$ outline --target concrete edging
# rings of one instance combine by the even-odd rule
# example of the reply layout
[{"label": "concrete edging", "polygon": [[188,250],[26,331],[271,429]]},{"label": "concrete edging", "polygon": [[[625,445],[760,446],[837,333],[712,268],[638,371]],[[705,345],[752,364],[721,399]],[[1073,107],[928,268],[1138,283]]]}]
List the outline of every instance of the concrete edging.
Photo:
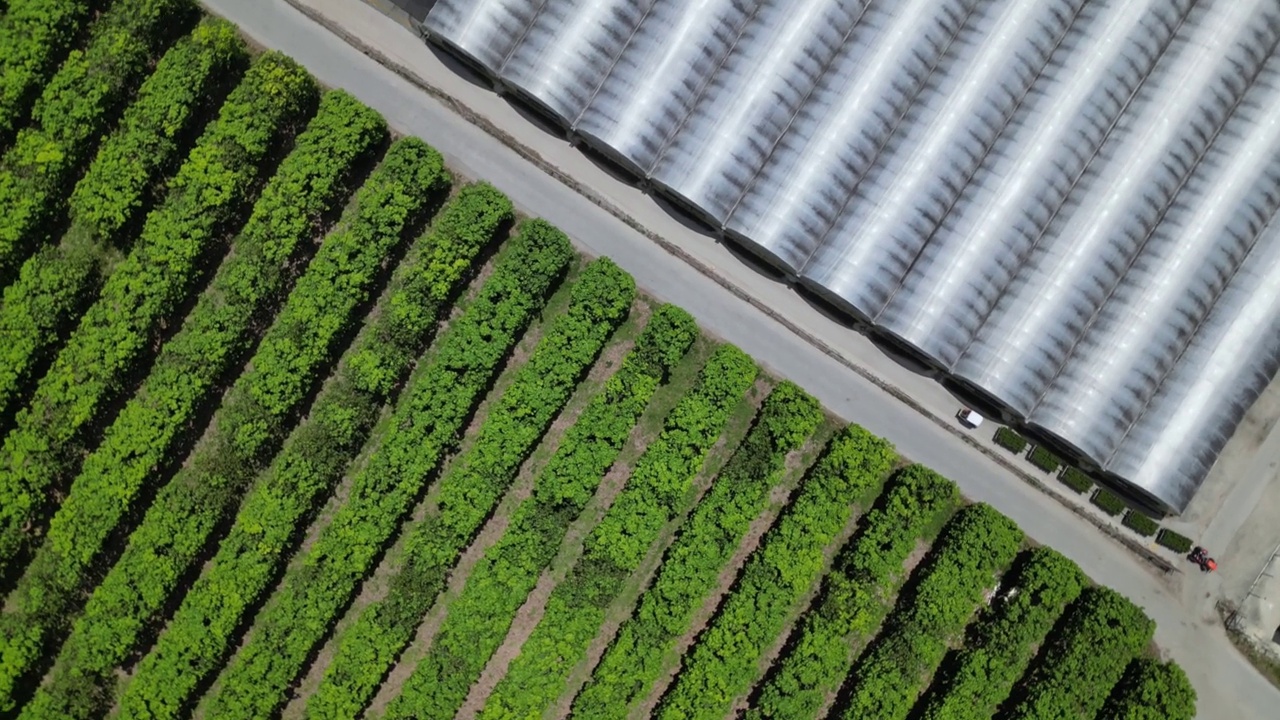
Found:
[{"label": "concrete edging", "polygon": [[883,380],[867,369],[854,362],[718,273],[713,268],[641,224],[620,208],[544,159],[539,154],[451,95],[431,84],[412,70],[396,62],[348,31],[338,23],[306,4],[305,0],[285,0],[288,4],[360,52],[426,93],[472,124],[498,140],[521,157],[627,225],[723,288],[780,324],[801,339],[859,375],[983,454],[1091,524],[1163,573],[1182,571],[1164,558],[1090,514],[1081,507],[1048,489],[1045,483],[1012,463],[998,453],[952,425],[917,402],[901,389]]}]

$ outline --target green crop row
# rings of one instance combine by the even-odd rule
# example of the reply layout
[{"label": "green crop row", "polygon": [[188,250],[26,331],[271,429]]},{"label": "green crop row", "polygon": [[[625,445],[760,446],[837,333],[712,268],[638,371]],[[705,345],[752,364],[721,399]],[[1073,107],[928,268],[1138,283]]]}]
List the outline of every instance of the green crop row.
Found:
[{"label": "green crop row", "polygon": [[696,507],[682,524],[651,585],[641,597],[637,609],[622,626],[602,658],[575,712],[593,718],[626,717],[632,704],[645,696],[664,669],[664,661],[678,638],[689,629],[694,614],[715,587],[719,573],[732,556],[751,523],[764,508],[771,490],[783,477],[787,455],[804,443],[821,421],[820,405],[793,383],[784,382],[775,387],[765,400],[755,423]]},{"label": "green crop row", "polygon": [[1050,548],[1036,548],[1026,555],[1009,587],[1005,588],[969,634],[968,642],[937,676],[922,703],[922,720],[983,720],[992,716],[1025,671],[1036,648],[1050,631],[1067,604],[1078,596],[1087,580],[1075,564]]},{"label": "green crop row", "polygon": [[456,459],[439,483],[434,510],[406,534],[401,568],[390,578],[387,597],[363,610],[354,624],[338,640],[337,650],[320,687],[307,709],[310,717],[355,717],[368,701],[441,592],[451,569],[515,478],[519,470],[614,331],[626,317],[635,295],[635,281],[608,259],[593,260],[574,281],[569,307],[551,321],[531,355],[489,410],[470,447]]},{"label": "green crop row", "polygon": [[573,253],[566,236],[540,219],[525,222],[492,276],[438,345],[429,363],[414,376],[392,418],[391,428],[367,464],[354,478],[349,497],[300,563],[299,570],[286,576],[273,600],[258,617],[249,639],[223,674],[220,692],[212,698],[206,718],[252,718],[269,716],[282,701],[282,693],[366,573],[446,454],[456,448],[464,423],[492,381],[500,363],[541,308],[552,285],[570,263]]},{"label": "green crop row", "polygon": [[679,513],[710,450],[725,427],[731,411],[755,381],[758,369],[751,359],[735,347],[726,344],[715,351],[699,375],[695,386],[666,417],[663,430],[638,461],[626,487],[585,541],[584,554],[549,597],[544,616],[489,699],[481,718],[525,718],[550,705],[564,688],[567,675],[585,655],[587,647],[603,623],[605,609],[616,598],[627,578],[637,569],[664,526]]},{"label": "green crop row", "polygon": [[895,474],[876,506],[863,517],[854,538],[841,550],[813,608],[802,619],[760,691],[746,717],[800,719],[817,717],[828,695],[836,690],[851,666],[855,643],[872,635],[886,614],[886,606],[906,576],[904,564],[921,539],[930,536],[960,501],[955,484],[923,466],[913,465]]},{"label": "green crop row", "polygon": [[80,0],[9,0],[7,9],[0,19],[0,148],[9,142],[45,83],[74,44],[81,28],[92,15],[94,4]]},{"label": "green crop row", "polygon": [[[794,500],[745,565],[736,587],[683,661],[683,668],[664,702],[664,708],[679,709],[688,717],[726,716],[734,699],[748,690],[759,676],[759,661],[824,568],[824,551],[849,521],[855,503],[867,502],[878,489],[898,456],[888,443],[855,425],[845,428],[831,441],[822,459],[809,473]],[[575,711],[598,708],[607,714],[604,696],[595,689],[610,685],[601,681],[603,664],[596,670],[596,682],[585,689],[575,706]]]},{"label": "green crop row", "polygon": [[183,143],[211,109],[206,106],[239,78],[246,53],[235,27],[221,20],[206,20],[162,57],[153,74],[142,85],[137,100],[126,109],[120,128],[106,139],[72,195],[73,222],[61,246],[45,246],[24,263],[16,280],[5,289],[0,309],[0,334],[6,341],[0,349],[0,415],[15,403],[17,395],[78,311],[88,305],[97,289],[99,265],[109,243],[121,226],[135,217],[143,206],[146,188],[157,180],[158,172],[177,158]]},{"label": "green crop row", "polygon": [[[5,627],[12,623],[24,636],[40,640],[69,610],[105,542],[157,469],[169,462],[174,442],[252,340],[251,325],[284,288],[287,270],[299,246],[307,242],[320,217],[343,199],[344,182],[357,162],[385,139],[386,127],[380,116],[343,92],[326,95],[318,113],[266,187],[226,263],[219,270],[208,292],[203,293],[181,330],[164,347],[147,378],[107,430],[100,445],[87,459],[51,524],[49,533],[17,588],[14,611],[4,617]],[[28,669],[6,662],[5,676]]]},{"label": "green crop row", "polygon": [[[250,368],[237,380],[215,419],[216,434],[228,444],[227,456],[251,459],[269,437],[271,446],[288,418],[302,402],[317,373],[332,356],[336,341],[356,318],[356,311],[367,298],[387,255],[394,252],[431,196],[439,192],[448,180],[438,153],[419,140],[410,137],[394,144],[383,162],[358,192],[346,215],[327,238],[301,278],[250,362]],[[199,678],[194,661],[189,672],[178,673],[163,692],[176,694],[183,679],[195,684]],[[176,709],[157,699],[151,707],[150,716],[161,716]],[[304,231],[310,224],[305,217],[292,219]],[[141,688],[144,699],[147,685],[135,682],[130,688]],[[132,715],[133,706],[125,704],[126,715]],[[340,119],[328,117],[325,126]],[[125,699],[138,698],[136,692]]]},{"label": "green crop row", "polygon": [[983,599],[984,591],[995,583],[995,578],[1015,557],[1024,536],[1016,524],[984,503],[963,507],[946,526],[909,590],[886,620],[884,629],[854,666],[841,708],[843,719],[874,718],[881,720],[903,720],[943,659],[950,644],[958,638]]},{"label": "green crop row", "polygon": [[1128,665],[1150,641],[1154,632],[1154,625],[1141,609],[1113,590],[1102,586],[1085,589],[1080,597],[1069,609],[1061,627],[1040,652],[1033,668],[1014,690],[1015,701],[1007,715],[1011,720],[1055,718],[1093,718],[1101,710],[1113,687],[1120,680]]},{"label": "green crop row", "polygon": [[1171,662],[1162,662],[1149,658],[1136,658],[1129,666],[1104,709],[1097,717],[1102,720],[1192,720],[1196,715],[1196,693],[1182,668]]},{"label": "green crop row", "polygon": [[[470,271],[472,261],[513,214],[510,202],[489,185],[470,185],[444,207],[428,233],[398,267],[387,295],[340,365],[336,378],[321,391],[306,421],[291,434],[280,453],[243,502],[238,517],[205,574],[187,594],[162,643],[173,641],[191,621],[200,621],[204,642],[230,637],[248,607],[266,591],[292,545],[296,529],[336,483],[351,458],[358,452],[375,423],[378,408],[407,374],[415,356],[423,349],[450,296]],[[136,641],[139,627],[158,612],[163,597],[173,592],[177,578],[170,566],[183,570],[194,560],[188,547],[180,562],[159,547],[136,558],[166,557],[171,563],[150,563],[132,569],[131,578],[113,586],[114,572],[104,585],[124,596],[114,617],[107,613],[109,595],[100,590],[89,608],[99,608],[72,636],[51,681],[30,706],[42,711],[23,715],[23,720],[94,717],[98,689]],[[196,505],[170,515],[173,528],[184,517],[206,529],[229,503],[221,499],[208,507]],[[152,592],[125,594],[128,588],[158,588]],[[208,478],[179,476],[197,482]],[[194,485],[183,496],[197,494]]]},{"label": "green crop row", "polygon": [[5,568],[30,540],[53,500],[50,494],[73,468],[79,452],[75,441],[101,408],[119,392],[136,360],[151,346],[162,325],[191,293],[202,265],[201,258],[221,239],[258,182],[259,164],[310,111],[316,90],[310,76],[286,56],[270,53],[262,55],[223,107],[218,119],[205,133],[174,180],[168,200],[149,217],[133,252],[117,269],[39,385],[30,407],[19,414],[4,444],[4,467],[0,468],[0,568]]},{"label": "green crop row", "polygon": [[[468,690],[505,637],[516,614],[545,568],[551,563],[568,529],[586,506],[658,387],[688,350],[698,331],[690,315],[671,305],[658,308],[618,370],[582,412],[535,481],[532,495],[513,511],[509,528],[500,540],[487,551],[472,570],[459,597],[450,604],[449,611],[430,648],[387,711],[387,718],[451,719],[463,703]],[[330,716],[323,685],[307,710],[311,717]]]},{"label": "green crop row", "polygon": [[8,283],[12,274],[32,248],[48,240],[58,221],[76,173],[101,137],[117,121],[120,111],[165,45],[183,28],[194,7],[190,0],[117,0],[94,25],[87,48],[73,51],[47,85],[35,107],[32,126],[20,132],[0,167],[0,282]]}]

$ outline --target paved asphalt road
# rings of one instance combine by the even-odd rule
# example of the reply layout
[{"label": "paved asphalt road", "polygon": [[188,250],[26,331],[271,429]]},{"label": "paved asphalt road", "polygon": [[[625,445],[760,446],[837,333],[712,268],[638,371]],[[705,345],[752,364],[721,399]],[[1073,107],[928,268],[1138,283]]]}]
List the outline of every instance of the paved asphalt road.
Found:
[{"label": "paved asphalt road", "polygon": [[[906,456],[929,465],[956,481],[968,497],[990,503],[1022,525],[1032,537],[1067,554],[1097,581],[1119,589],[1140,604],[1160,624],[1156,641],[1187,669],[1200,695],[1200,718],[1217,720],[1273,720],[1280,715],[1280,695],[1235,651],[1204,607],[1185,609],[1174,592],[1142,562],[1057,503],[1008,473],[992,460],[812,346],[572,190],[549,177],[513,151],[310,20],[281,0],[205,0],[205,6],[233,21],[264,46],[286,52],[308,67],[322,82],[346,89],[384,114],[395,129],[424,138],[444,154],[454,169],[470,177],[488,180],[507,193],[521,210],[544,217],[564,230],[588,253],[611,256],[655,296],[688,308],[708,330],[743,348],[777,373],[798,382],[833,411],[891,440]],[[346,0],[354,9],[360,1]]]}]

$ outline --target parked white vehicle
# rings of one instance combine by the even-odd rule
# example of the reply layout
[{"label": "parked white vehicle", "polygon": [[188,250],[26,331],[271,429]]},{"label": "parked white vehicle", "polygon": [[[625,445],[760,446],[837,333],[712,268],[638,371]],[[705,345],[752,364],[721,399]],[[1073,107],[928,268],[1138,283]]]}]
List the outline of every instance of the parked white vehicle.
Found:
[{"label": "parked white vehicle", "polygon": [[967,408],[962,408],[957,415],[958,420],[967,427],[971,429],[975,429],[981,426],[984,421],[983,416],[971,409]]}]

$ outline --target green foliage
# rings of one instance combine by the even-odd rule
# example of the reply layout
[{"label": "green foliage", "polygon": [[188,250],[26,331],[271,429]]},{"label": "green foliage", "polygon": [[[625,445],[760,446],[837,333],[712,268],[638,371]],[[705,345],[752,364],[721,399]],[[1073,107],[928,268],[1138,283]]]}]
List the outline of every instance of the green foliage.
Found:
[{"label": "green foliage", "polygon": [[[209,646],[218,638],[228,639],[249,605],[266,591],[293,543],[299,526],[333,486],[369,435],[380,406],[407,374],[414,358],[424,347],[451,294],[470,271],[472,261],[513,214],[510,202],[490,185],[467,185],[442,209],[429,233],[417,243],[397,269],[388,293],[339,366],[336,377],[323,388],[306,421],[291,434],[280,453],[242,503],[240,512],[209,568],[187,594],[163,642],[172,643],[171,636],[182,636],[188,623],[198,621],[204,627],[200,635]],[[28,708],[38,708],[23,720],[95,717],[93,699],[135,642],[139,628],[159,611],[162,600],[175,589],[178,575],[194,561],[195,542],[175,548],[136,542],[91,599],[85,620],[77,625],[46,688],[42,689]],[[198,506],[189,501],[211,477],[184,472],[178,480],[193,483],[161,494],[165,502],[147,516],[147,527],[176,529],[185,523],[202,529],[201,539],[235,494]],[[366,368],[377,368],[378,383],[369,383]],[[154,563],[156,557],[167,557],[168,563]],[[135,538],[156,538],[140,532]]]},{"label": "green foliage", "polygon": [[1094,717],[1106,701],[1111,689],[1120,679],[1130,661],[1137,656],[1152,638],[1155,626],[1138,607],[1111,589],[1099,587],[1085,589],[1080,597],[1069,609],[1062,625],[1041,651],[1032,670],[1021,680],[1013,695],[1017,700],[1006,716],[1011,720],[1083,720]]},{"label": "green foliage", "polygon": [[1157,544],[1161,545],[1177,553],[1188,553],[1192,548],[1193,541],[1189,538],[1166,528],[1160,530],[1156,537]]},{"label": "green foliage", "polygon": [[955,484],[923,466],[913,465],[895,474],[876,506],[860,520],[858,531],[837,558],[813,609],[804,616],[766,681],[753,708],[746,715],[750,718],[815,718],[827,695],[835,691],[853,662],[854,644],[872,635],[887,613],[886,604],[906,577],[904,564],[921,539],[932,534],[960,500]]},{"label": "green foliage", "polygon": [[949,645],[960,635],[997,575],[1012,561],[1024,537],[1017,525],[987,505],[979,503],[962,508],[947,525],[919,573],[917,581],[886,620],[884,629],[854,667],[841,714],[845,719],[874,718],[881,720],[904,720],[946,653]]},{"label": "green foliage", "polygon": [[[265,189],[230,256],[177,333],[162,350],[148,377],[110,425],[97,449],[89,455],[50,526],[48,534],[16,590],[14,612],[4,617],[5,639],[12,640],[17,634],[34,639],[63,621],[104,544],[149,480],[155,480],[155,469],[171,461],[173,443],[216,389],[217,382],[252,342],[251,326],[286,285],[287,271],[298,247],[307,242],[321,216],[342,200],[344,181],[358,161],[382,141],[387,130],[380,116],[343,92],[326,96],[317,115]],[[7,655],[6,674],[20,671]]]},{"label": "green foliage", "polygon": [[[781,631],[786,620],[824,569],[824,551],[849,521],[853,502],[865,498],[878,489],[897,457],[890,445],[857,426],[848,426],[831,441],[822,459],[812,468],[792,503],[744,566],[739,581],[683,663],[683,669],[664,700],[662,716],[697,717],[725,717],[734,698],[745,692],[757,680],[759,660]],[[616,642],[605,660],[613,658],[614,666],[598,665],[594,678],[575,703],[575,713],[587,717],[625,716],[626,703],[638,693],[606,693],[634,673],[615,649],[621,646]],[[630,686],[643,691],[652,681],[648,677],[645,683]]]},{"label": "green foliage", "polygon": [[714,443],[723,430],[732,409],[750,387],[759,371],[750,358],[733,346],[723,345],[712,354],[693,387],[667,416],[662,433],[638,461],[626,487],[586,539],[583,556],[550,595],[544,616],[490,697],[481,718],[525,718],[550,705],[563,689],[569,671],[584,657],[588,645],[604,621],[604,610],[616,597],[626,579],[635,571],[664,526],[676,516],[689,494],[694,479]]},{"label": "green foliage", "polygon": [[713,482],[711,487],[678,531],[677,539],[669,548],[655,578],[641,598],[634,614],[625,621],[596,669],[594,681],[579,700],[580,712],[588,717],[626,717],[630,704],[644,696],[662,671],[664,659],[680,635],[687,631],[694,614],[714,588],[719,574],[733,554],[753,519],[762,511],[770,492],[783,476],[787,454],[800,446],[821,420],[819,404],[793,384],[786,381],[775,388],[765,400],[755,424]]},{"label": "green foliage", "polygon": [[1129,666],[1106,706],[1098,716],[1102,720],[1192,720],[1196,715],[1196,693],[1182,668],[1171,662],[1162,662],[1148,658],[1136,658]]},{"label": "green foliage", "polygon": [[[53,500],[49,495],[74,465],[80,451],[76,442],[85,427],[119,391],[135,362],[153,342],[163,323],[190,294],[201,265],[200,256],[220,239],[257,182],[258,164],[310,107],[316,86],[303,70],[282,55],[268,53],[261,57],[225,104],[218,120],[207,130],[174,180],[167,202],[150,215],[133,252],[112,274],[98,302],[92,306],[39,385],[30,407],[18,415],[15,429],[4,439],[4,466],[0,467],[0,567],[6,565],[27,545]],[[0,677],[9,678],[10,661],[0,659]],[[0,680],[0,698],[7,695],[5,680]]]},{"label": "green foliage", "polygon": [[[418,665],[387,712],[387,718],[452,718],[464,701],[469,688],[503,640],[517,612],[563,541],[568,526],[583,511],[653,394],[694,341],[698,329],[687,312],[666,304],[656,311],[617,372],[606,381],[604,389],[592,398],[537,478],[531,496],[513,511],[508,531],[474,566],[459,597],[455,599],[425,658]],[[341,675],[332,670],[308,707],[309,717],[328,717],[333,704],[325,698],[329,685],[345,685]],[[346,707],[347,717],[363,708]]]},{"label": "green foliage", "polygon": [[1143,537],[1150,537],[1156,534],[1159,527],[1157,522],[1140,511],[1130,509],[1125,515],[1122,521],[1123,525]]},{"label": "green foliage", "polygon": [[1020,454],[1028,447],[1028,441],[1021,435],[1009,427],[1002,426],[997,428],[993,438],[995,443],[1015,454]]},{"label": "green foliage", "polygon": [[627,314],[635,295],[634,279],[604,257],[589,264],[575,280],[568,309],[552,319],[529,358],[489,410],[470,447],[451,463],[450,469],[439,482],[434,511],[407,533],[401,567],[390,580],[387,598],[364,608],[353,626],[338,638],[338,648],[320,687],[307,708],[310,717],[354,717],[364,707],[443,589],[451,568],[494,508],[573,390]]},{"label": "green foliage", "polygon": [[[45,87],[34,109],[32,126],[20,132],[0,167],[0,282],[6,282],[31,249],[49,238],[56,227],[76,173],[101,137],[117,119],[121,109],[149,69],[150,63],[176,33],[186,26],[194,6],[190,0],[117,0],[93,26],[87,48],[73,51]],[[0,84],[0,138],[8,138],[16,125],[15,106],[6,102],[14,88],[10,80],[21,82],[23,76],[4,61]],[[5,55],[8,36],[3,32],[13,19],[12,13],[0,20],[0,56]],[[64,3],[50,0],[42,3],[22,2],[24,9],[38,4],[52,10]]]},{"label": "green foliage", "polygon": [[1094,494],[1092,498],[1092,503],[1096,506],[1103,510],[1106,514],[1114,517],[1125,511],[1126,507],[1126,503],[1117,495],[1111,491],[1105,488],[1099,488]]},{"label": "green foliage", "polygon": [[[47,359],[48,352],[70,320],[90,302],[96,291],[99,262],[107,243],[122,224],[139,213],[147,186],[155,181],[158,169],[172,163],[180,149],[179,136],[187,136],[205,115],[207,98],[222,95],[215,90],[238,79],[245,50],[234,26],[220,20],[206,20],[162,57],[154,73],[143,84],[137,100],[127,108],[120,128],[105,140],[92,164],[72,195],[72,208],[76,219],[61,246],[45,246],[24,263],[16,280],[5,289],[0,309],[0,334],[6,341],[0,349],[0,413],[11,406],[19,389],[29,380],[33,369]],[[94,214],[115,219],[109,232],[105,222],[88,222]],[[91,204],[92,212],[77,210]]]},{"label": "green foliage", "polygon": [[1028,456],[1028,461],[1036,467],[1048,473],[1054,472],[1058,470],[1061,464],[1061,460],[1051,452],[1042,446],[1037,445],[1033,448]]},{"label": "green foliage", "polygon": [[1088,581],[1074,563],[1049,548],[1038,548],[1028,552],[1018,564],[1016,575],[1001,591],[1001,595],[986,609],[970,632],[967,643],[941,670],[922,701],[921,720],[984,720],[991,717],[1025,671],[1037,646],[1050,631],[1067,604],[1079,595]]},{"label": "green foliage", "polygon": [[1079,469],[1074,467],[1066,467],[1059,477],[1062,483],[1066,485],[1077,494],[1084,494],[1094,487],[1092,479]]},{"label": "green foliage", "polygon": [[391,536],[445,455],[456,448],[465,421],[494,378],[499,364],[543,305],[547,292],[571,261],[572,250],[565,235],[541,220],[526,221],[495,271],[461,317],[452,322],[427,365],[415,373],[394,414],[389,431],[363,469],[355,476],[349,497],[303,559],[297,571],[286,575],[275,601],[260,612],[252,635],[222,676],[221,691],[212,698],[206,718],[267,717],[282,701],[282,690],[292,680]]},{"label": "green foliage", "polygon": [[0,20],[0,146],[4,146],[11,138],[42,87],[74,44],[81,28],[90,17],[93,5],[83,0],[8,0],[8,6]]}]

